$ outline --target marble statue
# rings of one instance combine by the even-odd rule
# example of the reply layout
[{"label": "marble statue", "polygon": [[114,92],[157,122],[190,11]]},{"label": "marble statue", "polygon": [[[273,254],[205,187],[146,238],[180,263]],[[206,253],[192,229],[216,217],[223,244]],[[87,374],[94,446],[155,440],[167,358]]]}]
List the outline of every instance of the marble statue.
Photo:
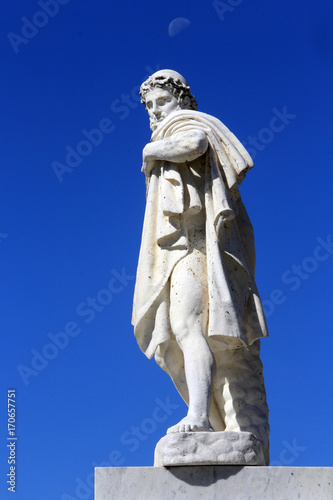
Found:
[{"label": "marble statue", "polygon": [[212,441],[216,432],[233,440],[243,436],[257,439],[263,451],[262,465],[269,463],[268,442],[269,431],[268,410],[260,357],[260,339],[268,335],[263,309],[254,278],[255,260],[253,229],[237,188],[253,165],[252,159],[237,138],[217,119],[210,115],[197,111],[197,103],[185,79],[177,72],[170,70],[159,70],[141,85],[140,94],[149,116],[152,133],[151,142],[144,147],[142,172],[146,175],[147,201],[135,288],[132,323],[139,346],[149,359],[153,356],[160,367],[168,373],[188,407],[188,413],[180,422],[168,429],[168,435],[189,435],[191,440],[199,438],[199,434]]}]

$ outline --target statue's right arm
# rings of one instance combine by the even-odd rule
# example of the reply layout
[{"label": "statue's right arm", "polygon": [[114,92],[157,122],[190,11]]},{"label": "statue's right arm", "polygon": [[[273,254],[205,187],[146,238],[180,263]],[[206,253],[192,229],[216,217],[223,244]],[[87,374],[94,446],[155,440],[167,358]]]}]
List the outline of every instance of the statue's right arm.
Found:
[{"label": "statue's right arm", "polygon": [[177,163],[183,163],[194,160],[204,154],[208,147],[208,140],[206,134],[199,130],[191,130],[183,132],[179,132],[167,138],[147,144],[143,151],[143,162],[147,164],[153,163],[156,161],[165,161]]}]

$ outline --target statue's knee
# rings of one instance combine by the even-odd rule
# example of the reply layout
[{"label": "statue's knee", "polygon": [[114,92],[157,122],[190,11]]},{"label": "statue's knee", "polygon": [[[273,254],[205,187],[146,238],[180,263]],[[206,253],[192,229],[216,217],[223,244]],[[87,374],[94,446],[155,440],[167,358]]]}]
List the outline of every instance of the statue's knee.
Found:
[{"label": "statue's knee", "polygon": [[190,332],[188,326],[187,322],[182,318],[180,318],[176,320],[171,320],[171,327],[177,341],[180,345],[185,342],[189,337]]}]

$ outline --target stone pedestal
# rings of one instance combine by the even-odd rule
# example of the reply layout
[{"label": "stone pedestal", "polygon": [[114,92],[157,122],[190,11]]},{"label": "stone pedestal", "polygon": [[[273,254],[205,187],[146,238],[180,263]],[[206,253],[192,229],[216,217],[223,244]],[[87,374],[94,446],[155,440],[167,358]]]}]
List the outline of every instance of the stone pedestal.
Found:
[{"label": "stone pedestal", "polygon": [[160,466],[206,465],[266,465],[261,443],[252,433],[246,432],[232,432],[224,431],[222,432],[206,432],[172,433],[165,436],[158,442],[155,451],[155,455],[154,466]]},{"label": "stone pedestal", "polygon": [[214,499],[251,500],[328,500],[333,499],[333,468],[323,467],[267,467],[233,466],[203,466],[161,467],[143,467],[95,468],[95,500],[210,500]]}]

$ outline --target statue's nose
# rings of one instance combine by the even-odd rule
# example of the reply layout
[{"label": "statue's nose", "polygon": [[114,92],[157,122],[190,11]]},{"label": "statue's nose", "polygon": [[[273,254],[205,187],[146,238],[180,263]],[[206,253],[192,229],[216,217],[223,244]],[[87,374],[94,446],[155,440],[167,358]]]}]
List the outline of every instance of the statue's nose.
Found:
[{"label": "statue's nose", "polygon": [[159,107],[157,103],[153,103],[152,107],[152,111],[155,116],[159,115],[160,113],[161,112]]}]

